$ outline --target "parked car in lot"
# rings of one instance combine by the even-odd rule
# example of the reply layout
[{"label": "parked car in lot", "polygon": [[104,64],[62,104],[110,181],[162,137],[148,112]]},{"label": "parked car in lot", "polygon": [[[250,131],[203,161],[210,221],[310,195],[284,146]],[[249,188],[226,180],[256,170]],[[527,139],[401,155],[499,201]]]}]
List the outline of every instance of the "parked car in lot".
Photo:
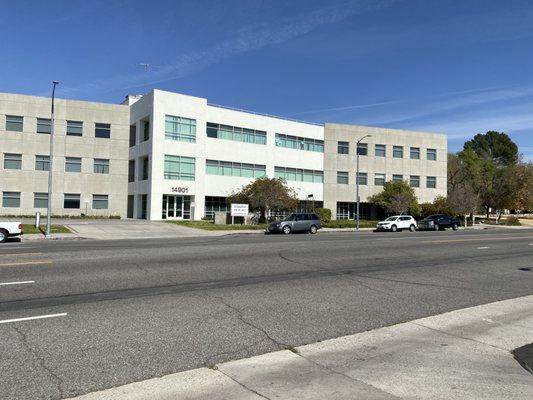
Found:
[{"label": "parked car in lot", "polygon": [[15,237],[23,234],[22,229],[22,224],[19,222],[1,222],[0,220],[0,243],[2,243],[6,242],[9,237]]},{"label": "parked car in lot", "polygon": [[396,216],[391,216],[384,220],[377,223],[376,228],[379,231],[383,231],[385,230],[394,232],[403,230],[404,229],[408,229],[412,232],[416,231],[417,226],[417,222],[412,216],[408,215],[394,215]]},{"label": "parked car in lot", "polygon": [[439,230],[443,230],[447,228],[451,228],[455,231],[461,226],[461,222],[459,218],[454,218],[447,214],[435,214],[429,216],[418,222],[418,230],[433,230],[437,231]]},{"label": "parked car in lot", "polygon": [[312,234],[316,234],[318,230],[322,228],[318,215],[311,213],[293,213],[283,220],[270,223],[264,232],[268,234],[273,233],[280,233],[289,234],[295,232],[308,232]]}]

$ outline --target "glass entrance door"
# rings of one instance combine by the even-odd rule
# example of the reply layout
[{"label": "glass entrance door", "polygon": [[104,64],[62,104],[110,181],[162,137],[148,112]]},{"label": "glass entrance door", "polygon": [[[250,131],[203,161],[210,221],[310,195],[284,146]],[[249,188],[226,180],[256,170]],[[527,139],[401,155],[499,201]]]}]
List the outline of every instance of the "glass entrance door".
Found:
[{"label": "glass entrance door", "polygon": [[190,196],[185,196],[163,195],[162,208],[162,219],[190,219]]}]

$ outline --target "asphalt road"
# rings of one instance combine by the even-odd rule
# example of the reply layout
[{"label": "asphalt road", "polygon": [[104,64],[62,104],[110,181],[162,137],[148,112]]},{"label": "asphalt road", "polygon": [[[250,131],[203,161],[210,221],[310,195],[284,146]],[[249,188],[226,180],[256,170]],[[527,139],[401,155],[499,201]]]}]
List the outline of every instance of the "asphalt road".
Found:
[{"label": "asphalt road", "polygon": [[[363,331],[452,310],[533,293],[533,230],[493,230],[487,231],[372,233],[321,233],[314,235],[268,236],[258,235],[102,242],[98,241],[13,242],[0,246],[0,399],[59,399],[193,368]],[[47,318],[22,320],[42,316]]]}]

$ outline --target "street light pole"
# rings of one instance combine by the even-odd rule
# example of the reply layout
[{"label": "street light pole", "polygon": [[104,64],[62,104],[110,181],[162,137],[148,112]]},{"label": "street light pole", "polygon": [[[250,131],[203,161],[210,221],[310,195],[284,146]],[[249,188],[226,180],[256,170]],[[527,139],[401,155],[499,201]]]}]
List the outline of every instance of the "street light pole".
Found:
[{"label": "street light pole", "polygon": [[356,142],[356,231],[359,231],[360,209],[359,188],[359,154],[358,147],[361,141],[366,138],[372,136],[370,135],[365,135]]},{"label": "street light pole", "polygon": [[53,173],[53,150],[54,128],[54,109],[55,91],[56,87],[60,82],[54,79],[53,84],[51,107],[51,121],[50,144],[49,164],[48,185],[48,196],[47,213],[47,217],[46,238],[51,238],[51,224],[52,202]]}]

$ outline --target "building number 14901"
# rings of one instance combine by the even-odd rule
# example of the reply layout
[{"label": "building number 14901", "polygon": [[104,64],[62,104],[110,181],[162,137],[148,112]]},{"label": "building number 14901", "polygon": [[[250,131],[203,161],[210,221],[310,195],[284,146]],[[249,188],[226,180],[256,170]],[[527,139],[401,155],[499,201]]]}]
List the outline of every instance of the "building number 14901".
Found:
[{"label": "building number 14901", "polygon": [[172,192],[177,193],[188,193],[188,188],[184,187],[172,187]]}]

